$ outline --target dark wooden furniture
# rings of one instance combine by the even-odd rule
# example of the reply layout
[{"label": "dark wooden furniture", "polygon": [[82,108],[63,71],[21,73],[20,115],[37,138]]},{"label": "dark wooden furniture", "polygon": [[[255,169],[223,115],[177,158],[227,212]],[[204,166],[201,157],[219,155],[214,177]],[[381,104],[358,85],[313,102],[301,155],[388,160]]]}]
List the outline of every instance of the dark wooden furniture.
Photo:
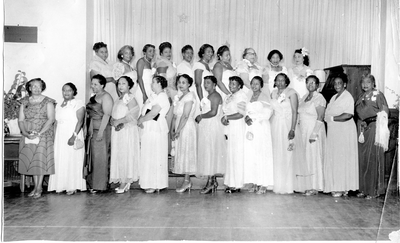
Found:
[{"label": "dark wooden furniture", "polygon": [[[25,176],[18,173],[19,153],[19,143],[21,136],[6,136],[4,139],[4,187],[10,186],[14,183],[20,183],[20,189],[23,193],[25,189]],[[28,187],[31,185],[29,183]]]}]

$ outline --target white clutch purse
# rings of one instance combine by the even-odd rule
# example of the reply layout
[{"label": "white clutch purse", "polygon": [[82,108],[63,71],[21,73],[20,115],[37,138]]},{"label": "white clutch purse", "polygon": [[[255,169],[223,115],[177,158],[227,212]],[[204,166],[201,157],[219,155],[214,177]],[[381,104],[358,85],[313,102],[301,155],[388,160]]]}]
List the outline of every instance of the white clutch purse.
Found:
[{"label": "white clutch purse", "polygon": [[39,144],[40,139],[38,138],[40,137],[33,138],[35,139],[30,139],[26,137],[25,138],[25,144]]}]

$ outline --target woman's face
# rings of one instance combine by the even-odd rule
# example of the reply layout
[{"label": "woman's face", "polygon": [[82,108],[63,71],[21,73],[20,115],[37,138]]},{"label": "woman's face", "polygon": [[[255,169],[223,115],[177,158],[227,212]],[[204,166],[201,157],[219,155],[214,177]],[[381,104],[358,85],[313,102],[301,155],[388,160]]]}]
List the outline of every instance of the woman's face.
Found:
[{"label": "woman's face", "polygon": [[123,52],[122,57],[125,62],[130,63],[132,61],[133,55],[133,54],[129,48],[125,48]]},{"label": "woman's face", "polygon": [[211,61],[212,58],[214,54],[213,50],[209,47],[207,48],[206,48],[203,56],[203,60],[208,61],[208,62]]},{"label": "woman's face", "polygon": [[235,93],[240,90],[240,86],[238,82],[236,81],[229,81],[229,89],[233,95],[233,93]]},{"label": "woman's face", "polygon": [[186,92],[189,88],[190,85],[189,84],[188,80],[186,78],[182,77],[180,77],[178,81],[177,86],[182,92]]},{"label": "woman's face", "polygon": [[95,52],[97,56],[101,58],[101,59],[105,61],[108,57],[108,51],[106,47],[102,47]]},{"label": "woman's face", "polygon": [[251,62],[251,63],[255,63],[256,59],[256,53],[254,49],[248,49],[245,56],[245,59]]},{"label": "woman's face", "polygon": [[275,55],[274,53],[269,61],[274,65],[279,65],[279,64],[281,60],[279,56],[279,54],[275,53]]},{"label": "woman's face", "polygon": [[259,92],[261,89],[261,85],[259,80],[254,78],[253,78],[251,82],[251,88],[253,92]]},{"label": "woman's face", "polygon": [[306,87],[307,89],[310,93],[316,91],[318,89],[319,85],[314,78],[308,78],[306,81]]},{"label": "woman's face", "polygon": [[214,90],[216,85],[212,82],[213,81],[209,79],[205,79],[203,85],[205,90],[209,93]]},{"label": "woman's face", "polygon": [[161,56],[165,57],[166,59],[171,60],[172,56],[172,50],[169,48],[164,48],[163,53],[162,51]]},{"label": "woman's face", "polygon": [[145,55],[148,60],[152,60],[154,57],[155,53],[155,49],[153,47],[149,47],[146,52]]},{"label": "woman's face", "polygon": [[221,56],[220,55],[220,60],[227,63],[230,63],[231,59],[230,51],[228,50],[224,52],[223,52]]},{"label": "woman's face", "polygon": [[334,83],[334,88],[337,93],[339,93],[343,91],[344,91],[344,90],[346,86],[346,85],[341,78],[335,78]]},{"label": "woman's face", "polygon": [[128,82],[125,78],[120,78],[118,81],[118,89],[121,93],[125,94],[126,93],[130,90]]},{"label": "woman's face", "polygon": [[193,57],[193,51],[192,49],[188,49],[181,55],[183,55],[183,59],[188,62],[190,63],[192,61]]},{"label": "woman's face", "polygon": [[371,91],[374,87],[374,84],[370,78],[363,78],[361,84],[362,89],[366,92],[367,92]]},{"label": "woman's face", "polygon": [[287,86],[285,79],[286,78],[282,75],[277,75],[275,83],[276,87],[281,90],[286,88]]},{"label": "woman's face", "polygon": [[159,84],[157,80],[158,79],[153,78],[152,81],[151,87],[152,91],[156,93],[162,89],[161,86],[160,82]]},{"label": "woman's face", "polygon": [[64,85],[62,88],[62,93],[64,100],[70,100],[74,98],[74,92],[72,88],[68,85]]},{"label": "woman's face", "polygon": [[32,95],[40,95],[42,92],[42,86],[41,82],[38,81],[34,81],[30,83],[30,90]]},{"label": "woman's face", "polygon": [[103,86],[100,83],[98,79],[92,79],[91,83],[91,87],[94,93],[98,93],[102,91],[103,90]]},{"label": "woman's face", "polygon": [[295,53],[294,56],[294,61],[296,65],[302,65],[304,61],[304,59],[303,55],[299,53]]}]

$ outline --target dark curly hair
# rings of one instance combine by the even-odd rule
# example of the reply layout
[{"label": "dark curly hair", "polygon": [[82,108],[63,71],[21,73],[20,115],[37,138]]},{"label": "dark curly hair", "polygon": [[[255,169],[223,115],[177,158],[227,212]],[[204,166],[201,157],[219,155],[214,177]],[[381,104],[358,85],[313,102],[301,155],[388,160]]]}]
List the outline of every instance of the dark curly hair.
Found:
[{"label": "dark curly hair", "polygon": [[155,46],[151,44],[147,44],[143,47],[142,52],[145,53],[146,53],[148,49],[148,48],[152,48],[155,49]]},{"label": "dark curly hair", "polygon": [[220,47],[219,47],[217,51],[217,56],[218,60],[221,60],[221,58],[224,52],[226,51],[230,51],[229,47],[225,45],[224,45]]},{"label": "dark curly hair", "polygon": [[193,77],[192,79],[189,75],[185,74],[180,74],[182,75],[178,75],[176,78],[176,85],[178,84],[178,80],[182,77],[186,79],[188,81],[189,85],[189,87],[191,87],[193,83]]},{"label": "dark curly hair", "polygon": [[73,91],[73,96],[76,96],[78,92],[77,93],[77,88],[76,87],[73,83],[69,82],[65,84],[64,83],[63,88],[65,86],[69,86]]},{"label": "dark curly hair", "polygon": [[282,53],[278,50],[273,50],[271,51],[270,51],[267,57],[268,61],[269,59],[269,62],[274,54],[278,54],[278,55],[281,61],[283,58],[283,57]]},{"label": "dark curly hair", "polygon": [[186,45],[181,49],[181,53],[184,54],[187,50],[191,49],[190,50],[194,51],[193,47],[190,45]]},{"label": "dark curly hair", "polygon": [[309,79],[314,79],[316,84],[319,86],[320,81],[318,77],[314,75],[311,75],[307,77],[305,83],[307,84]]},{"label": "dark curly hair", "polygon": [[98,42],[94,44],[93,49],[96,53],[99,49],[104,47],[107,48],[107,44],[106,44],[102,42]]},{"label": "dark curly hair", "polygon": [[238,82],[239,85],[241,90],[243,88],[244,84],[243,80],[238,76],[231,76],[230,78],[229,76],[229,81],[234,81]]},{"label": "dark curly hair", "polygon": [[167,48],[172,49],[172,47],[171,43],[167,42],[164,42],[160,44],[159,47],[159,54],[161,55],[164,50],[165,49]]},{"label": "dark curly hair", "polygon": [[290,80],[288,76],[284,73],[278,73],[275,78],[274,80],[274,84],[273,87],[276,87],[276,83],[278,75],[279,76],[283,76],[285,78],[285,82],[286,86],[289,86],[290,82]]},{"label": "dark curly hair", "polygon": [[341,79],[345,85],[346,84],[348,83],[348,76],[344,73],[337,73],[332,75],[332,79],[333,81],[337,78]]},{"label": "dark curly hair", "polygon": [[198,54],[198,55],[201,59],[204,55],[205,51],[207,48],[211,48],[214,55],[215,52],[213,47],[209,44],[203,44],[200,48]]},{"label": "dark curly hair", "polygon": [[119,82],[123,77],[125,80],[127,80],[129,89],[130,89],[134,86],[134,82],[130,77],[126,76],[121,76],[118,80],[116,84],[117,87]]},{"label": "dark curly hair", "polygon": [[159,82],[162,88],[163,89],[164,89],[168,86],[168,82],[164,77],[157,75],[152,78],[155,79],[157,82],[158,84]]},{"label": "dark curly hair", "polygon": [[100,82],[98,83],[103,86],[103,88],[106,86],[107,82],[106,78],[102,75],[101,74],[98,74],[94,75],[91,79],[91,80],[96,79]]},{"label": "dark curly hair", "polygon": [[40,78],[35,78],[33,79],[32,79],[25,84],[25,88],[28,93],[28,94],[30,97],[32,93],[30,89],[31,83],[36,81],[41,83],[41,88],[43,92],[46,88],[46,83]]},{"label": "dark curly hair", "polygon": [[210,75],[205,77],[204,76],[204,80],[208,79],[212,81],[216,86],[217,84],[217,80],[215,76]]},{"label": "dark curly hair", "polygon": [[[309,66],[309,57],[310,56],[307,55],[303,56],[304,60],[303,63],[304,65]],[[294,53],[298,53],[302,55],[302,49],[296,49]]]},{"label": "dark curly hair", "polygon": [[261,88],[263,88],[264,84],[264,82],[262,78],[263,77],[258,76],[254,76],[251,81],[250,84],[254,81],[252,80],[256,80],[259,81]]}]

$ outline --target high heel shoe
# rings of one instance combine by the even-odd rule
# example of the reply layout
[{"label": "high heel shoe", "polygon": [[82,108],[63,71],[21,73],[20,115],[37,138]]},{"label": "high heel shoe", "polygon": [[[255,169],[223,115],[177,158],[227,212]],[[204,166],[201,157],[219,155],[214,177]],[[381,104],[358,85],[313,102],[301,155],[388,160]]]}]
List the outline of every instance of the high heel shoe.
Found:
[{"label": "high heel shoe", "polygon": [[130,183],[126,183],[125,187],[121,189],[122,188],[118,188],[116,191],[117,194],[121,194],[125,192],[129,191],[130,187]]},{"label": "high heel shoe", "polygon": [[250,194],[251,193],[257,192],[259,188],[258,188],[256,184],[252,184],[254,185],[249,189]]},{"label": "high heel shoe", "polygon": [[66,195],[72,195],[76,193],[76,190],[72,190],[74,191],[67,191]]},{"label": "high heel shoe", "polygon": [[145,189],[145,191],[147,194],[151,194],[155,192],[156,190],[151,188],[149,189]]},{"label": "high heel shoe", "polygon": [[[180,193],[184,193],[187,189],[189,192],[189,194],[192,186],[192,183],[190,182],[185,185],[182,185],[182,187],[177,189],[176,188],[176,192]],[[185,182],[187,182],[186,180]]]},{"label": "high heel shoe", "polygon": [[33,197],[35,194],[36,190],[35,189],[31,191],[28,195],[28,197]]},{"label": "high heel shoe", "polygon": [[40,198],[42,193],[42,189],[38,190],[34,195],[33,198]]},{"label": "high heel shoe", "polygon": [[263,186],[260,186],[258,190],[257,189],[256,194],[260,195],[261,194],[265,194],[267,190],[267,188]]}]

